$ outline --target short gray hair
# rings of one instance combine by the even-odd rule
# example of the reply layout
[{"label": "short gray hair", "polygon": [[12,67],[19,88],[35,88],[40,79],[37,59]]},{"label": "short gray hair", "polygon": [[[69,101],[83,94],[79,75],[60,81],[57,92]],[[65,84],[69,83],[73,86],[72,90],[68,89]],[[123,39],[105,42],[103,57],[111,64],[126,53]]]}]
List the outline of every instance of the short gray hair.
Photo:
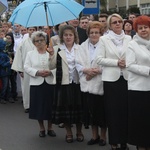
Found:
[{"label": "short gray hair", "polygon": [[35,38],[38,37],[43,37],[45,40],[46,43],[47,39],[47,34],[45,32],[41,31],[35,31],[37,32],[33,32],[31,36],[31,39],[33,43],[35,42]]},{"label": "short gray hair", "polygon": [[123,23],[123,19],[119,14],[115,13],[111,15],[110,15],[107,20],[107,25],[110,30],[111,25],[111,21],[112,17],[116,17],[120,19],[120,21],[121,19]]}]

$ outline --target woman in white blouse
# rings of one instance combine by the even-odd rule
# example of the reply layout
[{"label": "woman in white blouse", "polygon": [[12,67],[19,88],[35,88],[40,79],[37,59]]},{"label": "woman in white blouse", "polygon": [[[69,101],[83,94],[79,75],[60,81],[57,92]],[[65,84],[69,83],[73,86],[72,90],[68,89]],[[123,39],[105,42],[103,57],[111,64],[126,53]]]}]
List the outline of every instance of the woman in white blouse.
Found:
[{"label": "woman in white blouse", "polygon": [[129,118],[128,121],[129,128],[128,133],[128,143],[133,144],[131,145],[136,145],[139,150],[150,150],[150,120],[149,122],[150,116],[150,18],[147,16],[139,16],[134,22],[134,29],[136,32],[136,34],[131,42],[129,43],[127,52],[126,53],[126,60],[127,68],[129,72],[128,79],[128,102],[129,106],[128,113]]},{"label": "woman in white blouse", "polygon": [[[82,44],[82,49],[77,51],[76,60],[76,67],[78,71],[80,79],[80,86],[82,93],[83,91],[84,106],[83,104],[84,110],[84,124],[88,124],[88,118],[90,118],[90,123],[92,126],[92,136],[91,140],[89,140],[87,144],[91,145],[99,143],[99,145],[103,146],[106,145],[106,125],[105,120],[103,93],[104,95],[103,87],[103,83],[101,79],[102,67],[96,64],[94,60],[95,58],[98,54],[101,49],[100,48],[100,38],[103,34],[104,29],[103,25],[99,22],[98,21],[94,21],[90,23],[89,24],[87,28],[87,34],[89,38],[84,42]],[[98,129],[99,125],[101,128],[101,134],[99,137],[99,133]]]},{"label": "woman in white blouse", "polygon": [[77,71],[75,67],[75,61],[76,51],[80,49],[80,45],[78,45],[78,41],[79,41],[77,34],[77,33],[74,27],[69,25],[65,25],[60,29],[59,33],[60,41],[60,45],[54,47],[54,51],[50,51],[50,67],[52,68],[56,68],[56,83],[55,98],[54,102],[55,110],[55,116],[54,121],[57,125],[58,124],[63,122],[65,126],[66,132],[66,142],[71,143],[73,142],[73,133],[71,128],[71,124],[76,124],[76,140],[81,143],[84,139],[84,137],[81,130],[82,124],[81,125],[83,111],[79,81],[79,79]]},{"label": "woman in white blouse", "polygon": [[127,147],[126,142],[127,144],[127,114],[128,110],[127,95],[127,73],[126,66],[125,53],[127,49],[127,46],[132,37],[129,36],[124,34],[124,31],[122,30],[123,24],[123,20],[121,16],[117,14],[113,14],[108,17],[108,26],[110,30],[108,34],[100,38],[100,51],[97,57],[97,62],[98,64],[103,66],[102,79],[104,83],[104,92],[106,116],[106,122],[108,127],[109,141],[110,144],[113,150],[116,150],[119,146],[120,144],[122,149],[126,149]]},{"label": "woman in white blouse", "polygon": [[56,136],[56,135],[52,128],[52,122],[51,124],[52,118],[52,106],[54,95],[54,74],[55,76],[54,71],[49,70],[49,54],[46,50],[46,33],[39,31],[33,33],[31,37],[32,41],[36,48],[36,50],[31,51],[27,53],[27,56],[25,61],[24,68],[27,74],[29,74],[30,78],[30,103],[29,118],[32,119],[38,120],[39,125],[40,127],[40,131],[39,136],[41,137],[45,137],[46,135],[45,131],[44,120],[48,120],[47,129],[47,134],[50,136]]}]

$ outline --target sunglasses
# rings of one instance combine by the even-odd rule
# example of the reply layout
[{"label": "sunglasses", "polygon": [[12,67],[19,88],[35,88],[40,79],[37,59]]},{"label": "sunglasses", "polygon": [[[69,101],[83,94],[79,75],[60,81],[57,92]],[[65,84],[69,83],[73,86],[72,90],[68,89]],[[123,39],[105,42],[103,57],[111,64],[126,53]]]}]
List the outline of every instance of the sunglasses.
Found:
[{"label": "sunglasses", "polygon": [[123,22],[122,20],[118,20],[120,21],[115,21],[110,24],[115,24],[119,23],[119,24]]}]

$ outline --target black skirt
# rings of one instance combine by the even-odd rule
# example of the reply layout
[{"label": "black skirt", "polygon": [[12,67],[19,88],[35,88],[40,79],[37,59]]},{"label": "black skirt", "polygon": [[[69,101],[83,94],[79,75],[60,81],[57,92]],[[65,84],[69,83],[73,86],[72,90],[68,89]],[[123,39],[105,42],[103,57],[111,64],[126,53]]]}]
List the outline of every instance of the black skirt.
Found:
[{"label": "black skirt", "polygon": [[53,123],[58,124],[62,122],[72,124],[76,123],[80,123],[82,121],[83,111],[83,103],[81,97],[80,85],[72,83],[73,84],[66,85],[56,86],[55,93],[54,103],[53,104],[54,108],[53,117]]},{"label": "black skirt", "polygon": [[121,76],[117,81],[113,82],[104,82],[104,96],[106,116],[106,121],[108,128],[109,139],[109,143],[112,145],[117,144],[123,144],[127,143],[127,132],[128,112],[128,102],[127,95],[128,97],[127,85],[127,81]]},{"label": "black skirt", "polygon": [[83,108],[84,112],[83,121],[85,125],[96,125],[102,127],[106,127],[105,113],[104,106],[104,100],[103,96],[99,95],[96,95],[92,94],[85,92],[87,93],[83,93]]},{"label": "black skirt", "polygon": [[128,143],[130,144],[139,146],[144,147],[150,147],[150,91],[129,91],[128,94],[129,99],[128,100],[129,107],[128,112],[129,116],[128,123]]},{"label": "black skirt", "polygon": [[54,95],[54,85],[51,85],[47,84],[44,80],[44,83],[40,85],[36,86],[30,86],[30,104],[29,117],[30,119],[43,120],[51,120],[52,118],[52,106]]}]

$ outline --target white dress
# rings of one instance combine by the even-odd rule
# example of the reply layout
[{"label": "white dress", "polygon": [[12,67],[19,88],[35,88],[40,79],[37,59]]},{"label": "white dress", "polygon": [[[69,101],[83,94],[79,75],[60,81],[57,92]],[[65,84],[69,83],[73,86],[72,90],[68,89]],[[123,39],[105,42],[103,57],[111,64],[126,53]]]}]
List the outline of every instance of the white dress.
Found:
[{"label": "white dress", "polygon": [[36,48],[33,44],[30,38],[29,37],[25,39],[21,42],[21,43],[17,50],[16,51],[15,57],[12,65],[12,69],[16,71],[23,72],[24,74],[24,78],[21,78],[22,89],[23,105],[25,109],[28,109],[29,107],[29,93],[30,89],[29,82],[29,76],[28,74],[24,72],[24,65],[27,53],[30,51],[35,49]]}]

